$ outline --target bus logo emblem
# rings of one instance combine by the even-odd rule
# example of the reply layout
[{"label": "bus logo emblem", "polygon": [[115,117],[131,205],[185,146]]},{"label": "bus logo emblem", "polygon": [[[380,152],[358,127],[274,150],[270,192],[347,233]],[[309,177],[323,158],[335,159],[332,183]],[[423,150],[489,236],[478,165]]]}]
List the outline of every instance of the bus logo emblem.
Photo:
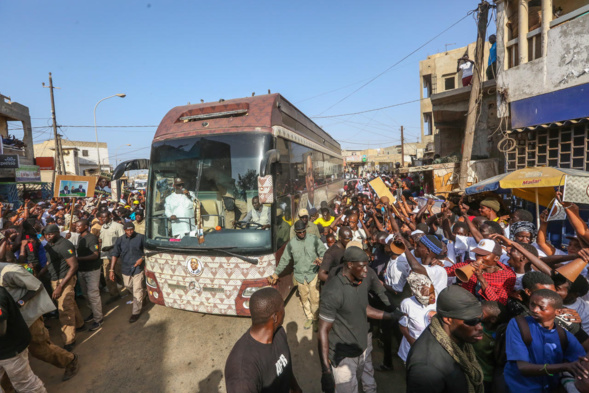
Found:
[{"label": "bus logo emblem", "polygon": [[189,273],[193,275],[198,276],[202,275],[203,271],[203,266],[201,262],[196,258],[192,257],[188,257],[186,261],[186,267]]}]

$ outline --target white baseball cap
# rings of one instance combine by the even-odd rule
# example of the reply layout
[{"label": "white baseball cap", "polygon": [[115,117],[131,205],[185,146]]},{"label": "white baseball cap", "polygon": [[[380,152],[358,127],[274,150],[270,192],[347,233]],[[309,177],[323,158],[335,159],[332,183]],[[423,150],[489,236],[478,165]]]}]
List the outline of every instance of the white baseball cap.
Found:
[{"label": "white baseball cap", "polygon": [[476,248],[475,248],[470,252],[480,255],[486,256],[492,253],[498,256],[502,256],[502,248],[498,243],[493,240],[489,239],[482,239],[478,244]]}]

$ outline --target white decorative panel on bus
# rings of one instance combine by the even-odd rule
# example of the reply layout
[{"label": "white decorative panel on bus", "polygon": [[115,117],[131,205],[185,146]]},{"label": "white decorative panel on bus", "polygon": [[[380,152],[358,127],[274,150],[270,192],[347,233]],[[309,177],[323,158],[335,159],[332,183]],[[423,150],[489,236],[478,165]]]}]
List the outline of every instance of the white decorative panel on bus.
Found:
[{"label": "white decorative panel on bus", "polygon": [[162,253],[147,258],[146,269],[154,273],[164,298],[165,306],[204,313],[233,315],[237,314],[235,301],[244,280],[251,280],[264,279],[274,273],[276,265],[276,260],[273,254],[255,258],[259,260],[258,265],[254,265],[235,257],[219,257]]}]

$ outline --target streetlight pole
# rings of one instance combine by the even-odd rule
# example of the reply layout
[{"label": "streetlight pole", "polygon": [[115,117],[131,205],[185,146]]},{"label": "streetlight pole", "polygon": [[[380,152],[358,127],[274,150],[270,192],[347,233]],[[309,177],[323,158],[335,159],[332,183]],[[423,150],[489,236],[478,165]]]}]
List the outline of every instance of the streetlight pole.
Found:
[{"label": "streetlight pole", "polygon": [[[125,144],[118,146],[115,150],[115,160],[117,167],[118,165],[118,151],[120,147],[127,146],[131,146],[131,144]],[[115,167],[116,169],[116,166]]]},{"label": "streetlight pole", "polygon": [[122,98],[126,97],[126,94],[116,94],[111,96],[102,99],[97,102],[94,108],[94,124],[96,140],[96,144],[97,154],[99,169],[99,175],[101,172],[102,164],[100,159],[99,146],[97,130],[96,119],[96,110],[98,105],[103,101],[114,97],[118,97]]}]

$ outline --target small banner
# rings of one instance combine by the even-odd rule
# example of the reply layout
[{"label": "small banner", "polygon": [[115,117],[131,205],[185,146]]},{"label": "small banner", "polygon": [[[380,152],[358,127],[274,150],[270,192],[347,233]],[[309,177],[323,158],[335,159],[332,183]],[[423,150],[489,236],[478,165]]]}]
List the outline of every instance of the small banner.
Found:
[{"label": "small banner", "polygon": [[566,176],[564,184],[563,199],[564,202],[568,202],[589,204],[589,177],[571,176]]},{"label": "small banner", "polygon": [[258,175],[258,192],[259,202],[262,204],[269,204],[274,203],[273,190],[273,180],[271,175],[267,175],[262,177]]},{"label": "small banner", "polygon": [[95,186],[96,182],[96,177],[92,176],[82,176],[58,175],[56,178],[54,190],[54,197],[68,198],[71,197],[94,197]]},{"label": "small banner", "polygon": [[111,186],[111,182],[112,176],[110,173],[106,173],[102,172],[98,177],[96,181],[95,192],[95,197],[102,195],[110,197],[112,193]]}]

